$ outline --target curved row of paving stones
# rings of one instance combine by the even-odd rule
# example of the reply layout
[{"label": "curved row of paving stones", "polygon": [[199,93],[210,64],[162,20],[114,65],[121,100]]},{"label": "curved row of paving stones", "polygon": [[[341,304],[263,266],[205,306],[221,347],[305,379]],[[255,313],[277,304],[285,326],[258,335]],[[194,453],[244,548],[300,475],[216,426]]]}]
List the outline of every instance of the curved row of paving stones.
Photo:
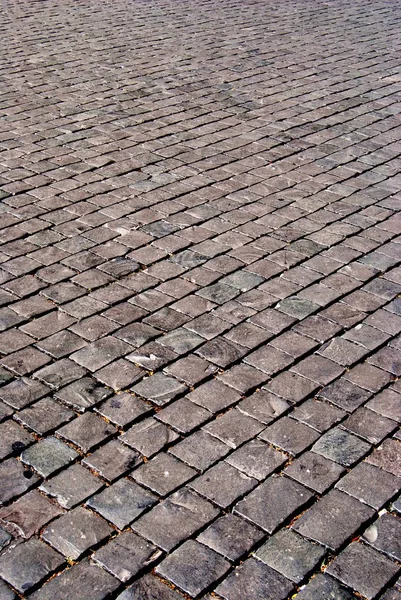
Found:
[{"label": "curved row of paving stones", "polygon": [[0,211],[0,504],[0,600],[26,596],[35,600],[176,600],[190,598],[241,600],[401,599],[401,511],[401,383],[401,286],[400,65],[400,8],[396,2],[297,1],[207,2],[128,1],[115,3],[1,1],[5,51],[0,59]]}]

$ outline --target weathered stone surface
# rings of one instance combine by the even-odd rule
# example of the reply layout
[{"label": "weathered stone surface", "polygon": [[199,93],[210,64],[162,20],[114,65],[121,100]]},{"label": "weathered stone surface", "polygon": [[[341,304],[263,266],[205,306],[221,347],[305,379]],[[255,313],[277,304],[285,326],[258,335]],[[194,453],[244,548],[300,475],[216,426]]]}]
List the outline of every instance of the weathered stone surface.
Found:
[{"label": "weathered stone surface", "polygon": [[31,539],[26,542],[19,544],[12,544],[1,554],[0,561],[0,575],[18,591],[24,594],[59,567],[63,564],[64,558],[41,541],[35,539]]},{"label": "weathered stone surface", "polygon": [[355,590],[370,600],[374,598],[399,571],[399,567],[376,551],[360,543],[353,543],[344,550],[328,567],[327,572]]},{"label": "weathered stone surface", "polygon": [[113,530],[105,521],[91,512],[81,507],[77,507],[53,522],[43,531],[42,538],[67,558],[75,560],[79,558],[86,550],[97,544],[102,540],[109,536]]},{"label": "weathered stone surface", "polygon": [[325,551],[321,546],[312,543],[300,536],[292,530],[285,529],[280,531],[273,536],[262,546],[256,551],[255,556],[268,565],[292,581],[298,583],[303,580],[308,573],[314,569],[317,564],[325,556]]},{"label": "weathered stone surface", "polygon": [[[177,549],[156,568],[156,572],[193,597],[198,595],[208,587],[216,580],[223,576],[229,568],[230,564],[222,557],[214,551],[195,541],[189,540]],[[186,567],[190,563],[191,568]]]},{"label": "weathered stone surface", "polygon": [[230,560],[235,561],[251,549],[264,535],[260,530],[247,521],[229,513],[217,520],[198,536],[198,540]]},{"label": "weathered stone surface", "polygon": [[331,549],[336,550],[356,532],[374,514],[374,510],[359,502],[355,499],[337,490],[333,490],[323,497],[303,514],[295,524],[294,529],[303,535],[324,545]]}]

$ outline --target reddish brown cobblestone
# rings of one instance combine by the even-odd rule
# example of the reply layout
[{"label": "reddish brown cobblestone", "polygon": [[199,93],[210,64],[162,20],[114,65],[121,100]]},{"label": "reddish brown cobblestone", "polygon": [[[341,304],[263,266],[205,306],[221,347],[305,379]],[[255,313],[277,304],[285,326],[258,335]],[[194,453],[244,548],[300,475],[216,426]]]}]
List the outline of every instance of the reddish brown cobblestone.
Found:
[{"label": "reddish brown cobblestone", "polygon": [[1,43],[0,82],[0,599],[29,598],[36,600],[257,600],[400,599],[401,546],[401,121],[401,8],[397,0],[282,0],[187,0],[121,0],[113,2],[0,0]]}]

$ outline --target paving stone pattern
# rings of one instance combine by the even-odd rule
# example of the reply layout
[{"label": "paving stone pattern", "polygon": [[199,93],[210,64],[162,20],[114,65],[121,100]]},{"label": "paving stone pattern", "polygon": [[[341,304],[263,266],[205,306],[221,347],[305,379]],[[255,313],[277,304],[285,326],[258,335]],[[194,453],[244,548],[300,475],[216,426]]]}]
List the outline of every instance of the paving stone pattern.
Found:
[{"label": "paving stone pattern", "polygon": [[401,599],[401,121],[401,4],[396,0],[245,0],[121,0],[114,2],[74,0],[0,0],[1,44],[0,87],[0,599],[67,600],[299,600]]}]

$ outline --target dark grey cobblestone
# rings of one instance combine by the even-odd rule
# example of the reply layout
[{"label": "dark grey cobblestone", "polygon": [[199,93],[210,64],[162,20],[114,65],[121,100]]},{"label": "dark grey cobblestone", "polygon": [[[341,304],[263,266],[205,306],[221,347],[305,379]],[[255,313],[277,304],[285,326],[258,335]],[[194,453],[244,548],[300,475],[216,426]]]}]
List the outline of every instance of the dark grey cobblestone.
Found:
[{"label": "dark grey cobblestone", "polygon": [[0,109],[0,562],[0,598],[91,600],[173,600],[188,597],[229,600],[349,600],[356,597],[399,600],[401,457],[401,350],[400,91],[400,7],[396,0],[311,2],[299,0],[241,2],[234,0],[169,3],[165,0],[101,3],[0,0],[2,39]]}]

